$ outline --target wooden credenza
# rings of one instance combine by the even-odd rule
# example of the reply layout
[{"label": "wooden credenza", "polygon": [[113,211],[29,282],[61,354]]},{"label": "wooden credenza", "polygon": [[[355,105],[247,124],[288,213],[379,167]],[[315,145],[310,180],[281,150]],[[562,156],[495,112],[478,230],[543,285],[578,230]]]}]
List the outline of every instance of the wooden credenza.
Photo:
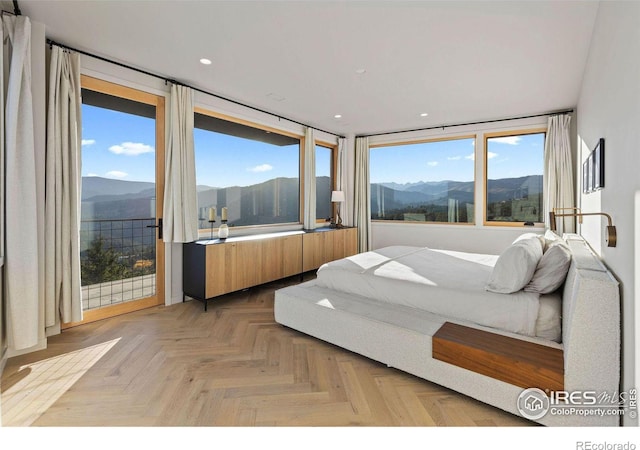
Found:
[{"label": "wooden credenza", "polygon": [[353,255],[357,252],[357,228],[343,228],[339,229],[325,228],[321,228],[303,233],[303,251],[302,256],[303,272],[317,269],[324,263]]},{"label": "wooden credenza", "polygon": [[224,239],[203,240],[183,244],[183,295],[202,301],[206,311],[208,299],[316,269],[326,262],[355,254],[357,246],[356,228],[329,229],[309,231],[297,231],[235,237]]}]

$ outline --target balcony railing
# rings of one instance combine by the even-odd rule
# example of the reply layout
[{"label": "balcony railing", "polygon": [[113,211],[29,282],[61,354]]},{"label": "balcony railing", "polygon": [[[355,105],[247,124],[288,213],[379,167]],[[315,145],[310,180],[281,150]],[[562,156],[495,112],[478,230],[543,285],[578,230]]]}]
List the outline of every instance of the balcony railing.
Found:
[{"label": "balcony railing", "polygon": [[83,309],[87,310],[148,297],[156,293],[156,229],[149,227],[155,225],[155,218],[141,218],[139,219],[104,219],[82,220],[80,234]]}]

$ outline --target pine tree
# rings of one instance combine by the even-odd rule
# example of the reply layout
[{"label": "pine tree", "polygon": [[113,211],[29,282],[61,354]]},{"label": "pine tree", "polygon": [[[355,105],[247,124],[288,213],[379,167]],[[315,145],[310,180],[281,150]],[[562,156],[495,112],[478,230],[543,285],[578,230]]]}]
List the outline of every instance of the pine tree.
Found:
[{"label": "pine tree", "polygon": [[82,285],[89,285],[122,279],[127,277],[128,269],[119,259],[120,254],[111,248],[106,248],[103,236],[99,236],[92,241],[86,252],[86,256],[81,264],[81,269]]}]

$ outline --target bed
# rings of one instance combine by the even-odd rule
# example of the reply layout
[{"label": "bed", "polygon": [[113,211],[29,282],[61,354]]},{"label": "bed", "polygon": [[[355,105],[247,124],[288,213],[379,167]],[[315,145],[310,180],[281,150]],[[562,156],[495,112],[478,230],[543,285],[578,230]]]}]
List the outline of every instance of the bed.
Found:
[{"label": "bed", "polygon": [[[620,422],[617,415],[553,414],[548,412],[540,417],[522,412],[522,395],[527,381],[503,379],[449,362],[434,352],[444,329],[452,326],[531,346],[560,355],[562,389],[569,392],[589,390],[612,393],[619,390],[620,311],[618,283],[582,238],[574,234],[558,237],[550,233],[540,237],[527,232],[500,255],[484,255],[418,247],[394,246],[363,253],[325,264],[318,270],[316,279],[276,291],[274,311],[276,322],[462,393],[486,403],[545,425],[588,426],[600,425],[615,426]],[[545,273],[555,278],[553,286],[542,288],[536,283],[542,271],[542,257],[551,255],[550,249],[560,245],[569,256],[560,280],[556,268]]]}]

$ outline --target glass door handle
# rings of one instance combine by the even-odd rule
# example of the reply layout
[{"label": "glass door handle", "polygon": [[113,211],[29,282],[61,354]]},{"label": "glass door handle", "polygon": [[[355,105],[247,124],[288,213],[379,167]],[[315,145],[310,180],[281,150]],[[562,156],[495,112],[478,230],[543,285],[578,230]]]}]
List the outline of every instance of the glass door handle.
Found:
[{"label": "glass door handle", "polygon": [[158,224],[156,225],[148,225],[145,227],[150,228],[158,228],[158,239],[160,239],[160,241],[163,237],[163,219],[161,218],[158,219]]}]

